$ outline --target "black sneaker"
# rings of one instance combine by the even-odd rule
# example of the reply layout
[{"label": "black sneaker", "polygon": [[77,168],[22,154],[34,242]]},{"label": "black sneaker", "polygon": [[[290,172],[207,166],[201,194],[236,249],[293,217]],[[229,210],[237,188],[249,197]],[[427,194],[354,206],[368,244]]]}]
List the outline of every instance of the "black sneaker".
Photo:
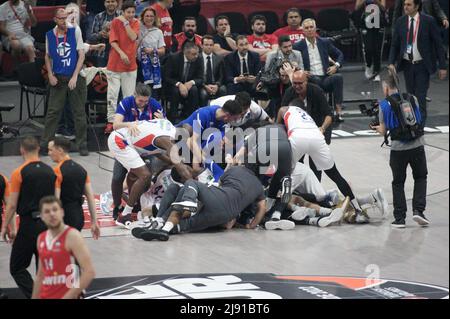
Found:
[{"label": "black sneaker", "polygon": [[292,184],[292,180],[290,176],[286,176],[288,177],[284,177],[281,181],[282,186],[281,191],[281,202],[285,204],[288,204],[291,199],[291,194],[292,194],[291,190]]},{"label": "black sneaker", "polygon": [[336,114],[334,117],[334,122],[336,123],[340,123],[344,122],[344,120],[341,114]]},{"label": "black sneaker", "polygon": [[197,212],[197,203],[188,201],[184,201],[180,202],[175,202],[171,205],[173,209],[183,211],[188,211],[194,214]]},{"label": "black sneaker", "polygon": [[136,227],[131,230],[132,235],[136,238],[141,239],[141,237],[142,233],[148,230],[148,228],[146,227]]},{"label": "black sneaker", "polygon": [[155,240],[164,241],[168,241],[169,237],[169,233],[167,231],[161,230],[151,229],[153,230],[149,230],[145,231],[140,235],[142,240],[147,241]]},{"label": "black sneaker", "polygon": [[426,217],[425,217],[423,213],[415,211],[413,214],[413,220],[419,224],[421,226],[425,227],[429,225],[430,223]]},{"label": "black sneaker", "polygon": [[391,226],[394,228],[403,228],[407,227],[405,225],[405,221],[404,219],[398,220],[397,219],[393,222],[392,222]]},{"label": "black sneaker", "polygon": [[132,215],[130,214],[125,215],[119,214],[119,215],[115,223],[116,223],[116,225],[124,227],[128,229],[129,229],[129,227],[133,221]]}]

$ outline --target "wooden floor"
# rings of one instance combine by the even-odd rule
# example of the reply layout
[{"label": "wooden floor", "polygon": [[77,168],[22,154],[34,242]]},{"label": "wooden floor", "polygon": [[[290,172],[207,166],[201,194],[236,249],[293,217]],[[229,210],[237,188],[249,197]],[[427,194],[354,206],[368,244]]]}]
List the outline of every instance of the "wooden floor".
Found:
[{"label": "wooden floor", "polygon": [[[370,225],[345,225],[321,229],[314,227],[298,226],[292,231],[234,230],[223,232],[188,234],[172,236],[168,242],[146,242],[133,238],[128,232],[114,229],[105,229],[101,240],[86,239],[92,254],[98,278],[139,275],[203,273],[271,273],[279,275],[307,275],[352,276],[365,277],[378,270],[380,278],[420,282],[448,287],[449,283],[449,134],[428,134],[426,140],[428,144],[426,148],[429,174],[428,181],[427,215],[433,224],[427,229],[419,228],[411,219],[412,212],[408,212],[407,228],[403,230],[391,229],[392,215],[384,220],[375,215]],[[364,194],[378,187],[383,188],[391,205],[391,174],[389,166],[389,149],[380,149],[381,139],[376,137],[362,138],[334,139],[331,146],[338,168],[357,194]],[[98,155],[93,153],[87,158],[81,158],[76,154],[72,157],[88,170],[96,193],[99,194],[108,190],[111,173],[98,168]],[[15,287],[8,270],[10,246],[5,243],[0,241],[0,287]],[[9,174],[22,161],[17,157],[0,157],[1,173]],[[412,198],[412,179],[409,171],[406,190],[408,199]],[[102,157],[101,165],[108,168],[111,164],[108,159]],[[324,181],[326,188],[335,188],[326,177]],[[411,208],[411,199],[407,203]]]}]

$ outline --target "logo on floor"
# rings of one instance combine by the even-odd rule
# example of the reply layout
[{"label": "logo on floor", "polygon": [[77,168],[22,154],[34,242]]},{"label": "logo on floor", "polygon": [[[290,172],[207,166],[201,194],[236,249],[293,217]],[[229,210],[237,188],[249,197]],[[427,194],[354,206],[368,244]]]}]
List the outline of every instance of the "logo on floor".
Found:
[{"label": "logo on floor", "polygon": [[268,274],[191,274],[189,275],[162,275],[131,277],[103,278],[94,280],[86,295],[86,299],[200,299],[223,298],[268,299],[448,299],[449,293],[448,288],[420,283],[392,280],[350,277],[314,276],[280,276]]}]

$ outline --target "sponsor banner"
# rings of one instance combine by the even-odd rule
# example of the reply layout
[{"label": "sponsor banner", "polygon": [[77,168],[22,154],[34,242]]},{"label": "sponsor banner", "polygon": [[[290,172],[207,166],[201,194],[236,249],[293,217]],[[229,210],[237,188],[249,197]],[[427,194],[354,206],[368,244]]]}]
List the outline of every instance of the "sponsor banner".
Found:
[{"label": "sponsor banner", "polygon": [[93,281],[85,295],[86,299],[218,299],[227,298],[250,299],[448,299],[448,288],[420,283],[394,280],[350,277],[314,276],[278,276],[270,274],[190,274],[188,275],[163,275],[128,277],[107,278],[97,279]]}]

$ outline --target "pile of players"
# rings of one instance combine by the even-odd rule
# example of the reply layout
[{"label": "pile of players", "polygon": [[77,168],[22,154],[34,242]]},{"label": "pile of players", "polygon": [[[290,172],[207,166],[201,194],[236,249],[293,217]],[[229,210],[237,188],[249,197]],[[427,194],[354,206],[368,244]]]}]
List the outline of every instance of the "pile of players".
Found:
[{"label": "pile of players", "polygon": [[[297,225],[311,225],[325,227],[345,221],[349,223],[364,224],[370,221],[366,208],[373,207],[383,215],[387,213],[387,202],[381,189],[360,197],[355,195],[345,178],[340,175],[322,132],[307,112],[302,102],[297,100],[295,106],[281,107],[275,119],[270,119],[266,112],[244,92],[211,101],[210,106],[200,108],[175,126],[165,118],[164,110],[152,108],[150,95],[139,83],[135,95],[128,103],[120,102],[114,123],[115,129],[108,139],[108,146],[115,159],[114,174],[112,185],[114,208],[113,214],[117,224],[131,229],[134,236],[141,239],[167,241],[171,234],[200,231],[211,228],[229,229],[236,227],[251,229],[262,227],[268,230],[291,230]],[[336,184],[338,189],[326,191],[310,168],[302,162],[306,156]],[[125,177],[128,194],[126,204],[122,206],[123,184]],[[137,224],[133,212],[142,211]]]}]

